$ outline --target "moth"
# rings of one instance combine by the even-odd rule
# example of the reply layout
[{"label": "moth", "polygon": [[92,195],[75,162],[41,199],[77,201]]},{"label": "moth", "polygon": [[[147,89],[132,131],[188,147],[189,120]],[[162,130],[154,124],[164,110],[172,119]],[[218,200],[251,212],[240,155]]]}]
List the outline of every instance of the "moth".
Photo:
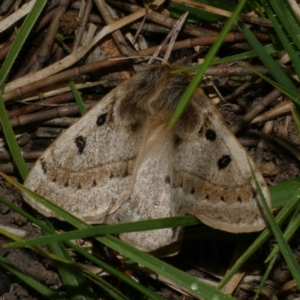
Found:
[{"label": "moth", "polygon": [[[175,125],[170,130],[168,123],[183,93],[190,81],[189,74],[173,74],[174,66],[155,65],[139,73],[110,92],[91,110],[53,142],[38,160],[25,181],[25,186],[85,221],[89,223],[102,223],[104,219],[110,224],[129,222],[189,214],[194,215],[204,223],[214,228],[236,233],[262,230],[267,224],[250,170],[245,151],[223,120],[218,110],[200,88],[196,90],[184,112]],[[121,239],[143,251],[149,252],[179,243],[183,228],[169,228],[165,229],[120,234]],[[25,200],[41,213],[49,217],[57,217],[49,210],[24,193]],[[268,187],[259,171],[254,167],[257,180],[270,207],[271,203]]]}]

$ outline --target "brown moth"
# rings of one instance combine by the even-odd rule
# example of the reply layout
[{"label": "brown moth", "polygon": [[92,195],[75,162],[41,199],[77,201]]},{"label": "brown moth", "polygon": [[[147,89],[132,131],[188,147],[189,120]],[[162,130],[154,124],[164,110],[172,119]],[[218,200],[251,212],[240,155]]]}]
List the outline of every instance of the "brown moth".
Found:
[{"label": "brown moth", "polygon": [[[197,89],[181,117],[172,128],[168,130],[168,122],[190,80],[186,74],[171,74],[175,67],[163,66],[153,66],[134,76],[110,92],[90,111],[58,138],[41,156],[31,171],[25,182],[25,186],[85,221],[89,223],[102,223],[104,219],[110,224],[121,223],[190,214],[195,216],[209,226],[234,233],[258,231],[266,227],[266,221],[250,170],[245,151],[226,125],[217,109],[205,95],[201,89]],[[120,238],[139,249],[148,252],[179,242],[182,231],[181,227],[165,229],[121,234]],[[44,215],[56,217],[52,212],[28,196],[24,195],[26,201]],[[271,201],[267,186],[261,174],[255,168],[255,174],[270,207]]]}]

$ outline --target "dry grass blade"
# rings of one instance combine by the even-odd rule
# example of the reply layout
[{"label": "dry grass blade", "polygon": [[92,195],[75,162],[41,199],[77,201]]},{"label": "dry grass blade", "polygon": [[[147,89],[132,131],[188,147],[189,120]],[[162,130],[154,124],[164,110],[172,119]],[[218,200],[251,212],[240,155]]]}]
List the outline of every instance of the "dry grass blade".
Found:
[{"label": "dry grass blade", "polygon": [[142,9],[135,13],[120,20],[116,21],[112,24],[105,26],[92,40],[89,44],[82,47],[75,52],[66,57],[58,62],[52,65],[32,74],[29,74],[21,78],[11,82],[6,85],[4,91],[4,98],[6,93],[30,83],[43,79],[59,72],[65,69],[70,66],[76,62],[81,58],[97,43],[104,37],[110,33],[140,18],[144,15],[145,11]]},{"label": "dry grass blade", "polygon": [[0,33],[5,31],[8,28],[18,21],[26,15],[27,15],[32,8],[36,1],[37,0],[31,0],[30,2],[26,3],[14,13],[9,16],[10,17],[3,19],[5,20],[0,21]]},{"label": "dry grass blade", "polygon": [[294,105],[291,101],[287,101],[264,113],[254,118],[254,119],[250,122],[254,124],[255,123],[263,122],[272,118],[274,118],[283,114],[289,113],[293,109]]},{"label": "dry grass blade", "polygon": [[[46,4],[28,36],[24,36],[25,43],[7,78],[1,81],[6,84],[4,98],[8,117],[24,159],[26,168],[36,168],[35,161],[46,156],[50,143],[56,139],[48,160],[41,164],[35,183],[48,174],[50,179],[38,186],[60,186],[55,191],[64,204],[71,202],[70,209],[64,212],[29,192],[31,196],[37,198],[79,229],[88,226],[70,214],[73,207],[81,212],[92,211],[94,217],[97,204],[103,203],[103,182],[128,182],[130,187],[151,187],[149,176],[166,169],[174,171],[163,174],[151,190],[156,196],[153,200],[148,192],[140,192],[133,195],[147,195],[146,201],[138,201],[136,196],[123,202],[122,192],[128,188],[119,189],[111,204],[121,205],[114,213],[108,214],[112,205],[102,211],[109,223],[117,214],[116,224],[75,230],[60,222],[54,221],[55,230],[62,230],[64,234],[57,234],[32,217],[32,211],[12,185],[16,184],[25,194],[24,189],[19,183],[0,181],[0,193],[7,201],[0,205],[0,228],[14,228],[37,238],[19,242],[18,246],[30,243],[26,249],[6,249],[4,245],[9,242],[1,234],[0,249],[20,268],[26,263],[39,281],[46,279],[53,292],[58,290],[71,298],[66,288],[69,284],[62,285],[56,267],[40,257],[32,255],[29,245],[63,243],[68,245],[74,263],[83,262],[97,272],[104,270],[106,276],[98,275],[109,282],[110,288],[93,285],[95,296],[85,299],[107,299],[111,288],[116,299],[171,299],[176,298],[221,300],[253,298],[255,294],[267,299],[271,297],[300,297],[300,293],[282,256],[278,256],[268,268],[263,262],[270,252],[270,232],[242,234],[232,234],[215,230],[200,223],[190,205],[185,210],[191,215],[159,219],[152,215],[153,211],[162,211],[159,197],[170,190],[183,191],[180,199],[195,199],[200,192],[210,206],[217,202],[220,207],[229,207],[231,200],[242,205],[237,218],[242,221],[253,214],[245,212],[248,199],[257,196],[252,190],[248,197],[232,197],[237,188],[227,188],[218,193],[219,182],[210,184],[240,157],[233,149],[238,140],[226,131],[229,126],[238,135],[239,149],[246,148],[256,165],[264,187],[269,185],[278,224],[291,218],[295,231],[299,220],[298,211],[300,172],[300,136],[297,131],[300,126],[299,116],[289,114],[293,105],[286,98],[294,100],[285,90],[279,91],[270,85],[271,73],[279,82],[280,76],[270,66],[266,66],[261,51],[269,53],[288,79],[299,89],[300,85],[296,71],[299,41],[286,45],[285,41],[298,35],[296,0],[291,0],[285,5],[284,0],[234,1],[237,5],[247,2],[238,19],[243,21],[251,35],[247,36],[235,23],[220,44],[219,35],[235,7],[227,1],[215,0],[213,6],[189,0],[147,1],[146,10],[141,1],[95,0],[69,1],[44,1]],[[208,58],[213,61],[204,72],[219,93],[216,100],[217,106],[207,110],[209,90],[204,81],[196,85],[202,88],[200,106],[192,106],[185,110],[182,120],[169,131],[156,125],[176,107],[175,97],[161,96],[166,91],[184,86],[193,77],[201,62],[208,62],[207,57],[216,42],[221,48]],[[179,254],[172,257],[155,258],[135,248],[148,244],[136,238],[131,241],[127,231],[179,228],[186,226]],[[0,0],[0,66],[10,50],[26,14],[31,13],[30,4],[42,2],[29,0],[23,6],[19,0]],[[94,118],[88,111],[87,123],[80,127],[75,136],[63,135],[69,126],[82,124],[78,108],[70,91],[70,81],[74,82],[85,106],[101,105]],[[159,67],[165,53],[171,65],[184,64],[183,76],[173,69],[162,77],[152,72],[141,78],[147,60],[157,52],[156,70],[166,70],[169,66]],[[0,171],[17,176],[17,170],[0,129]],[[12,285],[10,295],[33,295],[25,284],[11,276]],[[283,10],[288,10],[291,27],[288,31],[280,22],[285,13],[269,15],[270,7],[276,5]],[[185,203],[177,205],[173,195],[163,202],[170,215],[178,214],[177,207],[184,207]],[[243,177],[237,175],[241,164],[236,164],[224,180],[231,186]],[[149,220],[138,223],[121,219],[128,213],[132,215],[150,214]],[[143,175],[139,167],[148,156],[150,163],[157,162],[157,171],[152,168]],[[159,256],[169,254],[176,249],[166,247],[155,253]],[[80,289],[71,288],[75,293],[89,290],[88,284],[79,282]],[[69,237],[76,238],[76,234],[90,242],[80,240],[77,246],[69,242]],[[108,156],[109,163],[84,164]],[[84,270],[82,275],[94,282],[99,278]],[[162,146],[162,140],[169,137],[171,153]],[[31,221],[51,234],[44,238]],[[297,255],[298,242],[291,237],[292,252]],[[231,216],[233,209],[229,209],[213,221]],[[176,236],[172,229],[171,239],[155,237],[152,241],[169,241]],[[117,158],[113,154],[128,148],[129,158],[120,152]],[[107,130],[106,141],[99,137],[102,129]],[[92,200],[86,202],[91,192],[99,188]],[[185,21],[179,19],[188,9],[190,13]],[[238,253],[236,245],[250,245]],[[109,233],[119,234],[121,240],[105,235]],[[252,35],[250,42],[260,50],[253,50],[247,40]],[[111,91],[115,96],[112,102],[107,102]],[[202,139],[203,143],[194,148],[192,144]],[[216,126],[223,118],[228,125]],[[93,254],[100,249],[101,261]],[[131,247],[122,241],[124,237],[129,239]],[[277,32],[279,27],[285,35],[285,39]],[[145,241],[149,242],[151,232],[147,232]],[[245,189],[250,186],[249,181],[241,185]],[[13,208],[13,204],[21,205],[25,209]],[[66,149],[58,153],[58,144]],[[164,169],[164,162],[169,162],[170,167]],[[144,87],[150,87],[147,93],[143,94]],[[142,93],[141,101],[133,102]],[[201,183],[191,180],[200,177]],[[98,241],[112,248],[112,252]],[[180,162],[174,158],[178,152]],[[166,42],[171,35],[174,41]],[[158,119],[148,118],[148,113]],[[132,88],[133,82],[141,83]],[[205,175],[198,176],[198,169]],[[179,246],[178,240],[171,246]],[[84,197],[76,198],[81,192]],[[222,195],[215,201],[215,195]],[[73,170],[77,165],[79,172]]]}]

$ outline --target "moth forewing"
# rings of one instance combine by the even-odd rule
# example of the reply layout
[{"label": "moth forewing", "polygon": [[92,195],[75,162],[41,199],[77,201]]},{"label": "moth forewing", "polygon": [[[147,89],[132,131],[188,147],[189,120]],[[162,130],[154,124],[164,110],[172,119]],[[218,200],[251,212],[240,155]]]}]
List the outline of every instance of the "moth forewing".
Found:
[{"label": "moth forewing", "polygon": [[[184,90],[189,83],[189,77],[183,74],[172,74],[173,67],[163,66],[154,66],[136,75],[110,92],[90,111],[58,138],[41,156],[25,181],[25,186],[89,223],[102,223],[106,216],[108,223],[119,223],[190,214],[195,215],[206,224],[216,228],[233,232],[246,232],[260,230],[266,225],[264,216],[247,161],[245,151],[226,125],[218,111],[200,89],[195,93],[180,119],[170,131],[167,127],[170,117],[177,105]],[[145,232],[122,234],[121,238],[143,251],[153,251],[171,244],[177,244],[183,230],[171,228]],[[53,216],[51,212],[30,197],[24,195],[25,200],[43,214]],[[255,168],[256,176],[261,185],[267,201],[271,205],[270,196],[262,175]]]},{"label": "moth forewing", "polygon": [[[261,230],[266,226],[266,219],[252,177],[245,150],[227,126],[219,112],[214,105],[204,94],[202,90],[198,89],[192,99],[198,118],[197,124],[189,134],[185,131],[179,130],[177,140],[177,159],[175,165],[175,187],[180,186],[175,193],[179,199],[186,198],[180,213],[189,213],[196,216],[207,225],[219,229],[232,232],[249,232]],[[256,167],[254,167],[255,173],[260,184],[268,204],[271,208],[271,198],[264,179]]]}]

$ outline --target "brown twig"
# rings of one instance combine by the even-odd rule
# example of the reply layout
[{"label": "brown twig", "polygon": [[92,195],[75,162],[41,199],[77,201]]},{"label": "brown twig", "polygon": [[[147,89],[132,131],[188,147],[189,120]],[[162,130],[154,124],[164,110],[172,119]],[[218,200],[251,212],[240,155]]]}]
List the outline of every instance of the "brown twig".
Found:
[{"label": "brown twig", "polygon": [[[24,115],[15,118],[10,120],[11,126],[14,127],[20,126],[24,126],[31,123],[44,121],[49,120],[55,118],[72,115],[79,113],[79,109],[77,105],[75,104],[71,104],[69,105],[56,107],[56,108],[49,109],[46,111]],[[97,103],[97,101],[93,101],[91,102],[85,103],[85,105],[88,110],[92,107]]]},{"label": "brown twig", "polygon": [[36,71],[41,69],[44,64],[49,60],[56,34],[58,30],[59,26],[59,21],[60,17],[64,14],[66,10],[68,5],[70,4],[70,0],[60,0],[59,6],[56,10],[54,15],[51,21],[51,23],[47,31],[47,34],[44,39],[42,44],[39,48],[37,52],[36,57],[37,58],[34,62],[30,70],[32,73]]},{"label": "brown twig", "polygon": [[260,78],[255,81],[250,81],[245,83],[239,87],[238,87],[230,94],[224,97],[224,101],[229,101],[236,98],[244,91],[254,85],[260,82],[261,82],[261,78]]},{"label": "brown twig", "polygon": [[255,117],[261,112],[265,109],[265,107],[280,96],[281,92],[275,89],[271,92],[260,101],[257,105],[252,108],[242,117],[236,120],[235,124],[231,127],[232,132],[236,133],[243,128],[243,127],[248,125],[251,121]]},{"label": "brown twig", "polygon": [[60,82],[64,80],[76,77],[91,72],[104,68],[110,67],[124,63],[126,60],[119,61],[107,60],[103,60],[105,61],[100,61],[74,68],[60,73],[55,75],[50,76],[44,79],[39,80],[24,86],[11,91],[3,95],[4,102],[13,99],[21,99],[25,95],[30,92],[41,89],[41,88],[52,85],[55,83]]},{"label": "brown twig", "polygon": [[[22,151],[23,157],[27,160],[35,160],[44,152],[42,151],[28,151],[24,150]],[[3,161],[10,161],[12,160],[11,153],[8,151],[0,151],[0,160]]]},{"label": "brown twig", "polygon": [[85,5],[84,10],[81,17],[81,23],[77,30],[76,31],[76,36],[71,49],[71,52],[73,52],[77,49],[80,44],[82,40],[86,25],[89,20],[89,16],[92,9],[92,0],[87,0],[86,4]]},{"label": "brown twig", "polygon": [[[212,36],[202,37],[186,39],[181,41],[175,42],[174,47],[173,45],[173,50],[177,50],[197,46],[211,45],[217,40],[218,36],[219,35],[214,35]],[[224,42],[231,42],[244,41],[245,39],[244,35],[242,33],[238,33],[232,32],[234,33],[230,33],[225,37]],[[139,57],[140,56],[149,56],[153,54],[156,50],[158,46],[155,46],[138,52]],[[256,36],[261,40],[269,41],[269,37],[266,35],[262,35],[260,34]],[[165,53],[169,45],[170,44],[167,44],[161,48],[161,53]]]},{"label": "brown twig", "polygon": [[[113,31],[112,36],[121,54],[125,56],[131,56],[136,55],[134,51],[127,46],[127,43],[120,30],[118,30],[114,32]],[[103,19],[106,24],[110,24],[114,22],[115,20],[113,17],[109,8],[104,0],[94,0],[95,3],[98,8]]]},{"label": "brown twig", "polygon": [[45,105],[54,104],[58,104],[67,102],[75,98],[72,92],[68,92],[68,93],[63,94],[52,97],[45,100],[38,101],[33,104],[29,104],[25,106],[17,108],[17,109],[9,111],[7,116],[11,119],[22,115],[28,114],[41,109],[45,107]]},{"label": "brown twig", "polygon": [[[168,17],[167,17],[150,9],[149,9],[146,17],[147,19],[148,20],[161,25],[168,28],[172,29],[176,23],[178,21]],[[182,30],[182,32],[189,35],[190,36],[195,36],[199,37],[215,35],[217,34],[217,32],[199,27],[195,25],[187,24],[185,24]],[[130,12],[135,12],[141,9],[139,7],[135,5],[117,1],[112,0],[108,0],[108,2],[123,10]]]},{"label": "brown twig", "polygon": [[[172,2],[174,2],[185,5],[189,7],[193,7],[196,8],[222,16],[229,18],[232,16],[232,12],[205,4],[194,1],[188,0],[172,0]],[[257,24],[261,26],[273,27],[271,26],[273,26],[270,20],[261,18],[256,16],[250,16],[243,14],[242,13],[239,17],[244,21],[250,23]]]}]

